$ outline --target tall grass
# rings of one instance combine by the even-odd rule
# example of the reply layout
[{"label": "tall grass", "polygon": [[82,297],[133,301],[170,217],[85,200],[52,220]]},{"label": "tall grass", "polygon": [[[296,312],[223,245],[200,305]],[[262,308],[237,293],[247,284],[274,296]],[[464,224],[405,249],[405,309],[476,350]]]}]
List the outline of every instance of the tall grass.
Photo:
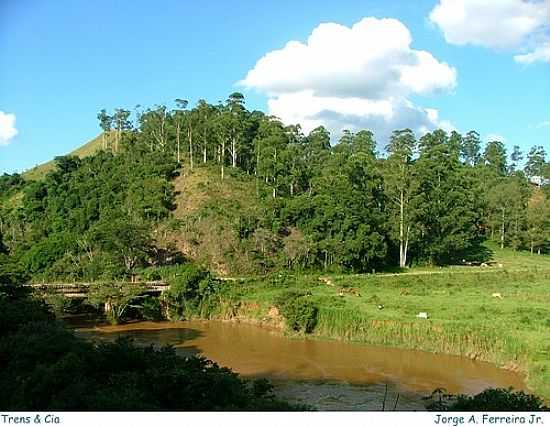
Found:
[{"label": "tall grass", "polygon": [[358,311],[345,308],[339,308],[321,307],[315,332],[316,335],[362,342],[370,344],[402,347],[440,353],[459,355],[492,362],[501,363],[513,360],[518,361],[522,360],[526,350],[525,346],[516,340],[502,338],[496,329],[476,327],[454,323],[450,324],[435,323],[422,319],[415,321],[378,320]]}]

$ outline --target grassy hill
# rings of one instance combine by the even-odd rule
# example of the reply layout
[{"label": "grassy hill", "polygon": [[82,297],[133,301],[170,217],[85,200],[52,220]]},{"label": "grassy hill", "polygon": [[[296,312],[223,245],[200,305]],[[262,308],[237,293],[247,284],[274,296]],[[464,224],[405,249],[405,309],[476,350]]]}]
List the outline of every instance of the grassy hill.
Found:
[{"label": "grassy hill", "polygon": [[[77,156],[81,158],[92,155],[101,149],[103,142],[102,137],[102,133],[96,137],[85,144],[69,153],[67,154],[73,156]],[[39,180],[43,178],[46,174],[54,168],[55,164],[54,159],[47,162],[39,165],[38,165],[33,168],[26,171],[21,175],[28,180]]]}]

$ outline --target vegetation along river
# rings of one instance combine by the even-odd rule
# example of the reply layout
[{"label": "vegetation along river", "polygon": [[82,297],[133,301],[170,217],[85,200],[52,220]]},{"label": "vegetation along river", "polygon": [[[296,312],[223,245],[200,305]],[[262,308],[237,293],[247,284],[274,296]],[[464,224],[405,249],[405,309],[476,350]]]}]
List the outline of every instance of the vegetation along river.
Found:
[{"label": "vegetation along river", "polygon": [[115,339],[120,336],[130,337],[137,344],[173,345],[181,355],[200,354],[247,377],[264,377],[272,380],[277,395],[293,402],[305,403],[321,410],[380,410],[386,397],[385,410],[393,409],[398,395],[397,410],[424,410],[422,397],[428,395],[436,388],[444,388],[452,393],[477,393],[489,387],[513,387],[517,389],[525,389],[521,375],[513,372],[500,369],[491,364],[454,356],[328,340],[291,338],[258,326],[240,323],[217,321],[186,321],[182,322],[140,322],[114,326],[97,326],[79,329],[78,333],[90,339]]}]

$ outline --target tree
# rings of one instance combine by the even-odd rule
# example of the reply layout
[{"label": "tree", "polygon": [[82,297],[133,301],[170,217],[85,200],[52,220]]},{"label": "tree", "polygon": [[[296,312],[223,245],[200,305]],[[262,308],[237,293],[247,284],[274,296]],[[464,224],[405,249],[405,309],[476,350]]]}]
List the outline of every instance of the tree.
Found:
[{"label": "tree", "polygon": [[136,303],[145,290],[143,286],[135,284],[114,284],[100,284],[91,286],[87,298],[88,302],[93,306],[99,308],[104,308],[107,319],[113,324],[119,323],[127,309]]},{"label": "tree", "polygon": [[450,134],[448,142],[449,147],[449,151],[451,155],[457,158],[460,158],[461,152],[463,145],[463,139],[462,135],[454,130]]},{"label": "tree", "polygon": [[491,141],[487,143],[483,156],[483,159],[486,166],[493,170],[497,174],[503,176],[507,174],[507,162],[506,151],[505,147],[503,143],[499,141]]},{"label": "tree", "polygon": [[529,249],[532,254],[535,250],[540,254],[542,248],[550,242],[550,202],[543,192],[540,192],[531,198],[528,204],[526,216],[527,228],[526,233],[529,245]]},{"label": "tree", "polygon": [[311,264],[327,269],[333,268],[356,271],[369,271],[386,263],[387,247],[384,236],[383,189],[382,177],[372,156],[366,153],[353,154],[347,150],[335,149],[335,154],[330,156],[330,149],[322,146],[306,148],[312,150],[314,155],[320,155],[328,150],[323,162],[312,170],[317,172],[310,176],[309,190],[287,200],[281,213],[281,219],[285,225],[296,227],[309,237],[307,260]]},{"label": "tree", "polygon": [[95,225],[92,231],[93,240],[100,247],[98,249],[111,253],[120,259],[125,267],[127,272],[132,272],[135,267],[145,262],[150,252],[152,245],[148,230],[145,224],[143,224],[129,218],[117,217],[103,220]]},{"label": "tree", "polygon": [[338,143],[335,147],[335,151],[338,152],[344,152],[351,153],[354,136],[352,132],[346,129],[342,131],[342,134],[338,142]]},{"label": "tree", "polygon": [[287,138],[289,141],[285,149],[282,154],[282,161],[284,165],[284,173],[282,177],[283,181],[288,185],[289,193],[291,197],[297,192],[304,189],[305,185],[304,180],[305,171],[306,167],[304,163],[304,146],[300,139],[293,138],[293,135],[289,135],[287,130]]},{"label": "tree", "polygon": [[139,115],[140,132],[139,138],[146,143],[151,151],[158,151],[165,152],[170,151],[170,127],[171,123],[174,119],[170,116],[165,106],[156,106],[155,108],[146,110],[146,111]]},{"label": "tree", "polygon": [[185,111],[188,105],[188,101],[183,99],[177,99],[175,100],[177,107],[173,114],[176,127],[176,158],[179,165],[181,158],[181,130],[183,126],[183,123],[185,115]]},{"label": "tree", "polygon": [[103,132],[102,133],[102,146],[103,150],[106,150],[107,148],[105,137],[106,133],[108,136],[110,132],[113,124],[113,117],[108,115],[105,109],[103,109],[98,113],[97,117],[100,123],[100,126]]},{"label": "tree", "polygon": [[323,126],[319,126],[311,131],[304,140],[304,162],[307,168],[306,173],[308,184],[308,190],[310,193],[313,189],[312,185],[314,176],[321,173],[331,152],[330,139],[330,134]]},{"label": "tree", "polygon": [[358,153],[364,153],[376,158],[376,142],[374,138],[374,134],[370,131],[366,130],[361,130],[355,134],[352,140],[352,152],[357,154]]},{"label": "tree", "polygon": [[543,146],[533,146],[530,150],[527,156],[527,161],[524,170],[527,176],[531,178],[534,177],[543,177],[545,169],[545,158],[546,154],[545,150]]},{"label": "tree", "polygon": [[244,97],[240,92],[235,92],[228,96],[226,103],[227,119],[227,123],[229,126],[229,132],[231,147],[230,149],[231,153],[231,164],[233,168],[237,167],[237,160],[239,145],[241,141],[243,126],[243,113],[245,112],[244,103]]},{"label": "tree", "polygon": [[416,139],[410,128],[393,132],[386,149],[389,155],[384,165],[384,182],[386,195],[390,203],[389,209],[389,226],[394,236],[396,235],[399,243],[399,267],[404,268],[407,263],[407,256],[413,223],[411,202],[417,190],[417,182],[414,174],[412,157],[416,147]]},{"label": "tree", "polygon": [[81,163],[81,159],[76,156],[56,156],[54,159],[56,170],[49,177],[53,177],[58,174],[62,176],[69,174],[75,171],[80,167]]},{"label": "tree", "polygon": [[[498,226],[500,238],[500,247],[504,248],[506,242],[511,240],[513,235],[516,239],[520,239],[521,224],[522,218],[526,208],[528,197],[528,189],[520,177],[514,177],[509,179],[501,178],[489,191],[488,202],[493,224]],[[514,246],[518,247],[520,242],[516,242]]]},{"label": "tree", "polygon": [[187,135],[189,152],[188,153],[190,165],[190,169],[192,170],[194,166],[194,145],[193,134],[196,122],[197,122],[197,114],[195,110],[191,110],[185,113],[185,120],[187,128]]},{"label": "tree", "polygon": [[228,137],[228,125],[227,127],[228,116],[226,106],[219,104],[216,109],[214,123],[215,129],[215,133],[218,141],[217,154],[217,163],[220,164],[220,177],[222,181],[224,180],[225,170],[226,141]]},{"label": "tree", "polygon": [[419,236],[416,247],[416,252],[418,256],[426,261],[438,264],[447,263],[459,259],[479,241],[480,215],[477,199],[473,191],[474,181],[471,175],[453,153],[448,143],[448,135],[443,131],[438,129],[423,136],[419,141],[420,155],[415,165],[415,169],[419,187],[418,196],[415,200],[419,224]]},{"label": "tree", "polygon": [[272,118],[267,118],[261,122],[256,139],[254,141],[256,156],[257,157],[256,164],[257,176],[265,181],[265,184],[271,187],[272,193],[272,197],[275,198],[279,187],[281,183],[280,178],[286,175],[285,164],[285,150],[287,143],[287,136],[284,128],[282,124],[279,120]]},{"label": "tree", "polygon": [[512,154],[510,155],[511,163],[509,167],[509,172],[510,174],[516,171],[519,165],[519,164],[523,158],[523,154],[519,146],[515,145],[514,145]]},{"label": "tree", "polygon": [[130,130],[132,126],[131,122],[129,121],[129,117],[131,113],[130,111],[123,109],[119,108],[116,109],[112,119],[116,133],[115,146],[115,152],[119,152],[119,146],[121,142],[123,132]]},{"label": "tree", "polygon": [[198,124],[198,132],[200,135],[202,147],[202,160],[203,164],[207,164],[209,145],[210,141],[209,140],[212,136],[212,124],[214,112],[214,108],[205,101],[200,99],[197,106]]},{"label": "tree", "polygon": [[462,146],[461,153],[465,163],[470,166],[474,166],[478,164],[480,160],[480,156],[481,142],[479,134],[474,130],[468,132],[462,140]]}]

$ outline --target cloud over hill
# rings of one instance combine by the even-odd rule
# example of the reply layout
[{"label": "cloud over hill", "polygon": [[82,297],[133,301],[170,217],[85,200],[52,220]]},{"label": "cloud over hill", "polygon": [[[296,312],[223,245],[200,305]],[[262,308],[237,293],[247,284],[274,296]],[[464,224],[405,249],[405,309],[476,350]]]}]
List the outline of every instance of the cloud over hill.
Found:
[{"label": "cloud over hill", "polygon": [[406,26],[398,20],[367,17],[349,27],[334,23],[322,23],[312,31],[306,42],[290,41],[282,48],[266,53],[240,83],[247,88],[255,89],[267,95],[270,113],[279,117],[286,123],[300,123],[306,132],[321,124],[337,135],[344,129],[354,130],[368,128],[374,131],[378,139],[386,139],[393,129],[408,127],[421,133],[439,126],[450,128],[450,123],[440,121],[437,110],[415,106],[409,97],[416,95],[425,95],[451,90],[457,85],[457,73],[455,68],[437,59],[429,52],[412,48],[412,37]]}]

